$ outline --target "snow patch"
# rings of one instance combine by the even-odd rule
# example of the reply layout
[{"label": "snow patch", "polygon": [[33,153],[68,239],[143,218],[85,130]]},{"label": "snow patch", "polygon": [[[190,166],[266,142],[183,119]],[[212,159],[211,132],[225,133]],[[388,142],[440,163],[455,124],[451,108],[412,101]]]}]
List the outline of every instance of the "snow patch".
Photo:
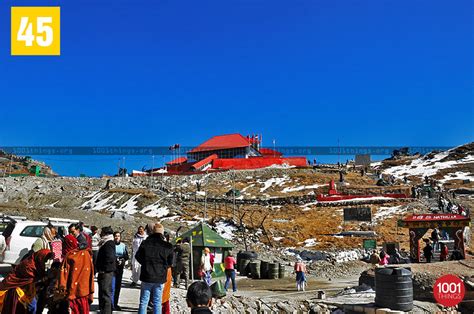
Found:
[{"label": "snow patch", "polygon": [[406,207],[402,205],[398,205],[400,206],[386,207],[380,207],[375,214],[373,218],[374,222],[385,219],[390,218],[398,214],[400,214],[406,211]]},{"label": "snow patch", "polygon": [[169,209],[166,206],[162,207],[160,206],[159,202],[156,202],[143,208],[140,212],[141,213],[147,216],[151,217],[160,218],[166,216],[170,213]]},{"label": "snow patch", "polygon": [[236,234],[237,228],[233,225],[223,221],[220,221],[216,223],[216,230],[219,235],[228,240],[232,240],[234,237],[235,232]]},{"label": "snow patch", "polygon": [[312,185],[305,186],[289,187],[285,187],[282,191],[282,193],[294,192],[309,189],[316,189],[323,186],[327,185],[328,184],[316,184]]},{"label": "snow patch", "polygon": [[316,238],[309,238],[311,239],[306,239],[304,242],[304,246],[307,247],[312,247],[316,245],[317,243]]},{"label": "snow patch", "polygon": [[271,178],[263,182],[259,180],[258,182],[264,184],[264,187],[260,188],[260,192],[263,192],[272,186],[272,185],[281,186],[290,178],[287,176],[283,176],[285,177],[275,178]]},{"label": "snow patch", "polygon": [[404,165],[397,166],[389,168],[383,171],[384,174],[392,175],[398,178],[402,178],[405,176],[419,176],[423,177],[428,176],[428,177],[436,175],[439,170],[451,168],[454,166],[463,164],[474,161],[474,156],[470,155],[466,157],[456,160],[444,161],[443,163],[441,160],[448,156],[451,150],[446,151],[442,152],[436,154],[430,158],[426,156],[420,157],[411,161],[411,163]]},{"label": "snow patch", "polygon": [[474,181],[474,176],[468,173],[460,171],[457,171],[457,172],[446,175],[445,175],[443,179],[439,180],[440,182],[444,183],[451,180],[467,180]]}]

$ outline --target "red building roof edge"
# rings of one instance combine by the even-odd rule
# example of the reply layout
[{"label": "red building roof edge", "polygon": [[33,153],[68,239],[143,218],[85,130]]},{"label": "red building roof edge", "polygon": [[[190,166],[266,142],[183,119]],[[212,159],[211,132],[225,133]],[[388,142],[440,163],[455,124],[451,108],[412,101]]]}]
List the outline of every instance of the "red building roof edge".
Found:
[{"label": "red building roof edge", "polygon": [[218,156],[217,154],[213,154],[197,162],[192,165],[192,168],[197,169],[198,169],[207,164],[213,161],[213,160],[218,158]]},{"label": "red building roof edge", "polygon": [[215,136],[204,142],[198,146],[189,151],[188,153],[192,153],[206,151],[210,151],[222,149],[239,148],[246,147],[250,145],[250,140],[238,133],[232,133],[234,134],[219,135]]},{"label": "red building roof edge", "polygon": [[181,164],[187,162],[187,158],[185,157],[181,157],[177,158],[171,161],[166,163],[166,165],[174,165]]}]

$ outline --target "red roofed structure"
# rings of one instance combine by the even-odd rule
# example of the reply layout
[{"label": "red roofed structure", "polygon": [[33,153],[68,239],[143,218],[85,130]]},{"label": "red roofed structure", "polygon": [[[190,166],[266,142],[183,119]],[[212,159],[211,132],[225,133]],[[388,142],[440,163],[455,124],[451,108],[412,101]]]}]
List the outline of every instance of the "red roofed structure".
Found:
[{"label": "red roofed structure", "polygon": [[302,167],[306,166],[307,162],[305,157],[283,157],[282,153],[272,149],[266,148],[260,148],[262,135],[243,136],[237,133],[231,134],[214,136],[196,147],[187,152],[187,158],[181,157],[167,163],[166,171],[171,174],[176,174],[193,173],[203,171],[220,171],[232,169],[255,169],[267,167],[274,165],[286,165],[298,167]]},{"label": "red roofed structure", "polygon": [[177,165],[182,164],[187,162],[187,158],[185,157],[181,157],[177,158],[171,161],[166,163],[166,165]]}]

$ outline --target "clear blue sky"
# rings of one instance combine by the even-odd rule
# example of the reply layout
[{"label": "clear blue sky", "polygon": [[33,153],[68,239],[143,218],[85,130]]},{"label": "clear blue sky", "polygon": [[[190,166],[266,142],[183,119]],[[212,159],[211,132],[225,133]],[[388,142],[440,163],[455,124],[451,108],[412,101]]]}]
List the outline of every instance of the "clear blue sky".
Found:
[{"label": "clear blue sky", "polygon": [[[213,135],[228,133],[262,133],[268,146],[274,137],[279,145],[337,145],[337,139],[344,145],[421,145],[456,146],[473,140],[473,2],[469,0],[450,1],[440,0],[362,0],[358,1],[306,0],[174,1],[170,0],[30,1],[9,0],[0,2],[0,145],[170,145],[176,143],[196,145]],[[10,5],[51,5],[61,5],[61,57],[10,57]],[[102,157],[98,161],[86,156],[77,157],[77,162],[63,161],[61,157],[49,157],[49,162],[59,173],[67,175],[113,173],[117,164],[116,158]],[[130,166],[137,168],[150,164],[150,157],[135,156],[130,158]]]}]

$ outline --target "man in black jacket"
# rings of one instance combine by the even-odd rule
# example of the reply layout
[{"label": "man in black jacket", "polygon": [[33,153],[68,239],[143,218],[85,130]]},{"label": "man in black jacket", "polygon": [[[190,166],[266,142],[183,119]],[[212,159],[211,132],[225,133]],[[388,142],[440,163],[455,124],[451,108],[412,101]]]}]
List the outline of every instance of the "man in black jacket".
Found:
[{"label": "man in black jacket", "polygon": [[153,227],[153,232],[147,239],[143,241],[135,256],[137,262],[141,264],[141,270],[140,279],[142,282],[141,286],[140,299],[139,314],[147,314],[147,306],[150,298],[150,294],[153,294],[153,302],[154,313],[161,313],[161,305],[163,286],[167,279],[167,271],[169,267],[171,267],[173,260],[173,246],[164,239],[164,228],[160,223],[156,223]]},{"label": "man in black jacket", "polygon": [[102,227],[100,246],[97,256],[96,266],[98,273],[99,299],[100,314],[108,314],[112,313],[112,279],[116,270],[116,254],[115,243],[113,237],[113,231],[111,227]]}]

